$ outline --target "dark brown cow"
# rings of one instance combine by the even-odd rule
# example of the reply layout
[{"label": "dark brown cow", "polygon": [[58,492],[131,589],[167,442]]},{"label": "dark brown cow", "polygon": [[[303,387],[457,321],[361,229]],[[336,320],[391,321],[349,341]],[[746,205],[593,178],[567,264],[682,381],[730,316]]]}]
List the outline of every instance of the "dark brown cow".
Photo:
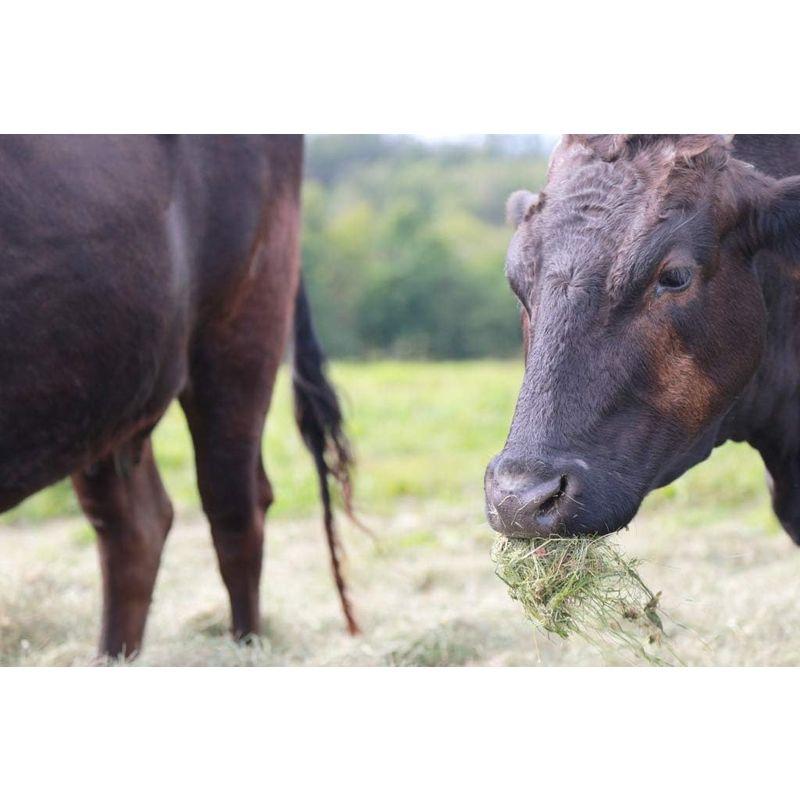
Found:
[{"label": "dark brown cow", "polygon": [[0,137],[0,511],[69,474],[83,508],[98,534],[103,580],[102,654],[129,655],[139,651],[161,553],[174,514],[153,458],[150,434],[174,397],[179,398],[192,432],[200,493],[231,602],[233,632],[238,639],[257,633],[264,516],[273,496],[261,459],[262,430],[295,306],[295,391],[298,422],[318,468],[336,580],[351,632],[356,630],[340,575],[328,490],[329,471],[347,488],[349,458],[335,394],[326,380],[299,274],[299,245],[302,138],[298,136],[232,137],[66,137]]},{"label": "dark brown cow", "polygon": [[508,252],[507,276],[522,305],[527,370],[505,449],[488,466],[485,482],[488,518],[495,529],[517,537],[606,533],[626,526],[649,491],[672,481],[725,440],[747,441],[761,453],[771,479],[775,513],[794,540],[800,544],[800,307],[797,266],[800,262],[800,177],[786,177],[800,172],[800,137],[766,136],[719,137],[698,135],[628,136],[566,136],[554,153],[545,189],[539,196],[517,192],[508,208],[518,227]]}]

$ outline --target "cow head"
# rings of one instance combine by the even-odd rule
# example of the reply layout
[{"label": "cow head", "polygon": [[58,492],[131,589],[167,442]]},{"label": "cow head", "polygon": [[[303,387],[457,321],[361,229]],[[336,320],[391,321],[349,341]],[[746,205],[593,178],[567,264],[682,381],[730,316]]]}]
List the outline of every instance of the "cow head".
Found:
[{"label": "cow head", "polygon": [[629,523],[648,491],[669,482],[710,453],[724,418],[759,367],[765,340],[766,315],[761,287],[752,265],[754,252],[764,247],[796,254],[800,249],[800,186],[797,179],[772,180],[731,156],[727,139],[720,136],[565,136],[553,155],[545,189],[538,196],[519,191],[509,199],[508,212],[517,228],[507,254],[507,277],[522,306],[525,374],[506,446],[490,463],[485,478],[487,513],[493,528],[512,536],[581,535],[614,531]]}]

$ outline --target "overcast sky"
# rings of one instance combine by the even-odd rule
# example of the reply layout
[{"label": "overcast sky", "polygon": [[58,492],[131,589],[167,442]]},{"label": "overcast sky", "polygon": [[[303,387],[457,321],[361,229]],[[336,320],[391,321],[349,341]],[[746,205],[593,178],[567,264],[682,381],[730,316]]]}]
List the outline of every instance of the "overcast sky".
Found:
[{"label": "overcast sky", "polygon": [[[418,138],[429,141],[441,141],[460,142],[473,141],[478,143],[487,136],[493,134],[448,134],[426,133],[416,133],[412,135]],[[540,136],[553,144],[557,141],[561,134],[549,133],[536,133],[535,135]]]}]

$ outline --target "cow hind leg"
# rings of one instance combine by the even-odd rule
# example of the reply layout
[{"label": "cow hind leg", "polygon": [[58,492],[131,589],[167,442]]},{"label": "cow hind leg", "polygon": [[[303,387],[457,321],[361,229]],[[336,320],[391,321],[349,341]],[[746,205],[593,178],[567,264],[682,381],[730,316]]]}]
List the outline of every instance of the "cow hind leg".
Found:
[{"label": "cow hind leg", "polygon": [[270,292],[262,286],[247,297],[234,316],[217,325],[208,323],[195,343],[190,364],[190,382],[180,399],[193,439],[198,487],[204,512],[209,522],[221,573],[230,598],[233,636],[242,641],[259,632],[259,590],[262,565],[265,515],[274,497],[261,458],[261,439],[278,369],[285,344],[295,283],[290,280],[278,280],[268,271],[263,271],[261,281],[274,281]]},{"label": "cow hind leg", "polygon": [[161,481],[149,437],[139,444],[126,446],[91,467],[72,476],[73,484],[83,510],[97,533],[102,576],[103,606],[99,651],[102,655],[131,658],[140,651],[147,616],[163,547],[173,519],[172,506]]},{"label": "cow hind leg", "polygon": [[[239,641],[259,632],[259,590],[263,555],[264,519],[273,497],[261,458],[261,436],[268,399],[262,392],[254,393],[230,380],[205,378],[196,389],[181,398],[194,443],[198,485],[204,512],[208,519],[221,573],[230,598],[233,636]],[[217,396],[217,387],[227,396]]]},{"label": "cow hind leg", "polygon": [[299,276],[299,172],[291,178],[296,182],[272,196],[244,282],[223,302],[217,312],[206,317],[191,345],[188,386],[180,398],[193,440],[198,485],[204,512],[208,518],[222,576],[230,597],[234,638],[245,639],[259,632],[259,588],[262,565],[265,515],[273,497],[261,459],[261,438],[277,372],[286,342]]}]

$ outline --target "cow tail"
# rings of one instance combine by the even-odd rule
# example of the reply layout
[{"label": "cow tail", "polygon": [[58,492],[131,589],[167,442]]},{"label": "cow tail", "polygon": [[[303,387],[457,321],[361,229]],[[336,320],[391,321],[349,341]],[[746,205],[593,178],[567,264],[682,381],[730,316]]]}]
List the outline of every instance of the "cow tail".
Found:
[{"label": "cow tail", "polygon": [[342,571],[342,549],[335,524],[330,488],[330,478],[334,479],[340,488],[346,514],[353,519],[351,472],[353,465],[353,458],[347,438],[343,430],[343,417],[337,394],[325,374],[325,358],[313,327],[310,308],[302,276],[295,299],[293,373],[294,407],[296,421],[302,438],[314,461],[318,477],[320,494],[323,507],[323,518],[334,578],[349,632],[352,636],[360,633]]}]

